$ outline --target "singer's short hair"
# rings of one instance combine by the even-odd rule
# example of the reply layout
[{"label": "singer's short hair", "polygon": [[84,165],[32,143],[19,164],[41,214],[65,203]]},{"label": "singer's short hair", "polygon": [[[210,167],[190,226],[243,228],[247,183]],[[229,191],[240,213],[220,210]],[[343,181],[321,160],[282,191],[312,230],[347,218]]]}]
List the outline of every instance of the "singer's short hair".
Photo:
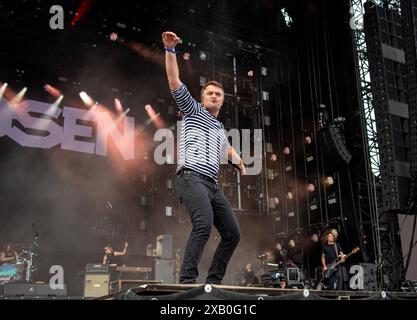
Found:
[{"label": "singer's short hair", "polygon": [[224,92],[224,88],[222,84],[216,81],[212,80],[213,81],[209,81],[204,84],[201,90],[201,97],[202,99],[205,89],[210,85],[212,85],[219,88]]}]

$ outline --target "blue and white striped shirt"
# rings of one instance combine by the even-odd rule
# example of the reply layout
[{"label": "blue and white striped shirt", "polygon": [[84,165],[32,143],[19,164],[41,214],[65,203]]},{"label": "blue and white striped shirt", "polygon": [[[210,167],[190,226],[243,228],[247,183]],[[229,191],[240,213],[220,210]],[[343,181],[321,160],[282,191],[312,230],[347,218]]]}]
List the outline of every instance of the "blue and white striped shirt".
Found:
[{"label": "blue and white striped shirt", "polygon": [[179,150],[179,155],[177,171],[185,168],[190,169],[214,179],[217,183],[217,177],[219,169],[222,152],[226,152],[229,143],[225,133],[223,124],[215,117],[200,103],[193,98],[185,85],[182,83],[180,88],[171,92],[179,108],[184,114],[181,127]]}]

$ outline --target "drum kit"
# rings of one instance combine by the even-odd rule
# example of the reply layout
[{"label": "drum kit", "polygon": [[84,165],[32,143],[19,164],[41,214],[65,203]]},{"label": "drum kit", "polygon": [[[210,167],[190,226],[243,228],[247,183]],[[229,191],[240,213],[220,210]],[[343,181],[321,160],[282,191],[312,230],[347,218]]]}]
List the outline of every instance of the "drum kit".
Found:
[{"label": "drum kit", "polygon": [[15,256],[14,263],[6,263],[0,264],[0,283],[13,282],[33,282],[34,274],[37,269],[34,263],[34,257],[38,256],[39,244],[39,235],[37,231],[34,223],[32,223],[33,231],[33,241],[29,248],[26,247],[20,244],[11,245]]},{"label": "drum kit", "polygon": [[15,257],[16,257],[13,263],[4,263],[0,265],[0,283],[9,282],[31,282],[33,279],[33,274],[36,269],[33,263],[34,258],[37,254],[32,251],[25,248],[20,245],[15,245],[15,248],[17,248]]}]

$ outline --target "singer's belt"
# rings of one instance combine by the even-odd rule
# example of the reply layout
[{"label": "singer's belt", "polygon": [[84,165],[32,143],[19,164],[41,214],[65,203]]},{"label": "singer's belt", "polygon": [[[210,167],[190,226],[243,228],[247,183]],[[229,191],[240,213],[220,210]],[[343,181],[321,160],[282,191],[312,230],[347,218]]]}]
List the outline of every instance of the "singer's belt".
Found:
[{"label": "singer's belt", "polygon": [[194,175],[211,182],[214,183],[216,183],[216,181],[212,178],[208,176],[202,174],[190,169],[186,168],[179,170],[176,174],[177,176],[181,176],[190,175],[190,174]]}]

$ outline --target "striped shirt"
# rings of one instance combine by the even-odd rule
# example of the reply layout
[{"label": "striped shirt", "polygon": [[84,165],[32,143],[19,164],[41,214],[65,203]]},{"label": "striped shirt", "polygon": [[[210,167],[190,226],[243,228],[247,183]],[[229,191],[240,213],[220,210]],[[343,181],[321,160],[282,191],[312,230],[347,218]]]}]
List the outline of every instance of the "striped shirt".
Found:
[{"label": "striped shirt", "polygon": [[184,114],[180,131],[179,155],[177,172],[185,168],[193,170],[199,173],[214,179],[217,183],[217,177],[222,153],[226,154],[226,150],[230,145],[226,136],[223,124],[214,116],[200,103],[193,98],[185,85],[182,83],[180,88],[171,92],[179,108]]}]

